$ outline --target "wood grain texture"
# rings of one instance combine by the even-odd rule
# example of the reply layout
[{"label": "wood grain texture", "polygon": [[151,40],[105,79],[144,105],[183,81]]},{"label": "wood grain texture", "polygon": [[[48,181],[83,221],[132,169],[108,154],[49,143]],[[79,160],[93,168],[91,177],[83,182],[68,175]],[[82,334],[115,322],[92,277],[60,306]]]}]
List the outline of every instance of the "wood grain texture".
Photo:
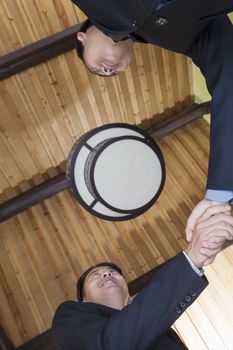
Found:
[{"label": "wood grain texture", "polygon": [[[112,122],[125,122],[138,125],[142,123],[148,126],[169,116],[192,103],[192,94],[189,84],[190,76],[186,75],[186,90],[179,96],[179,100],[168,98],[167,88],[162,85],[162,75],[159,82],[150,78],[154,72],[147,73],[143,71],[143,66],[138,67],[139,63],[134,65],[134,60],[127,72],[119,76],[106,79],[94,76],[87,72],[82,63],[77,60],[76,53],[72,51],[41,65],[37,66],[8,79],[1,83],[1,92],[0,107],[2,112],[0,118],[0,146],[1,150],[0,187],[2,192],[9,187],[14,187],[24,181],[33,178],[37,173],[45,174],[48,169],[59,167],[65,160],[74,142],[84,133],[97,126]],[[144,51],[163,51],[145,45]],[[173,55],[173,60],[183,60],[182,56]],[[189,65],[189,61],[185,60],[184,65]],[[135,51],[135,56],[139,50],[139,46]],[[159,98],[158,103],[155,98]]]},{"label": "wood grain texture", "polygon": [[[54,311],[59,303],[66,299],[74,299],[76,281],[81,272],[91,264],[104,260],[112,260],[123,267],[129,282],[173,256],[185,247],[184,228],[190,211],[203,195],[205,184],[208,151],[209,127],[203,120],[191,124],[160,141],[166,162],[168,175],[165,189],[156,204],[143,215],[127,222],[112,223],[95,218],[79,206],[67,190],[0,224],[0,322],[10,339],[17,347],[50,328]],[[165,51],[154,46],[136,44],[132,62],[126,73],[106,79],[91,75],[77,58],[74,50],[4,80],[0,85],[0,197],[1,203],[63,172],[67,156],[74,142],[83,134],[93,128],[111,122],[124,122],[151,127],[193,103],[193,94],[191,62],[183,56]],[[219,256],[215,264],[206,271],[211,285],[203,295],[176,324],[176,328],[186,342],[190,350],[231,350],[233,341],[232,306],[233,254],[231,246]],[[70,1],[64,0],[1,0],[0,5],[0,54],[4,55],[61,31],[84,20],[84,15]]]},{"label": "wood grain texture", "polygon": [[[165,189],[159,199],[151,209],[134,220],[114,223],[95,218],[79,206],[67,190],[1,224],[1,287],[0,291],[2,316],[1,321],[8,334],[17,346],[50,328],[53,313],[58,304],[66,299],[75,299],[75,284],[80,273],[90,265],[105,260],[114,261],[123,267],[128,281],[132,280],[175,255],[185,247],[184,229],[188,214],[201,197],[204,190],[208,152],[207,147],[209,127],[204,120],[199,120],[168,136],[159,142],[167,164],[167,177]],[[206,269],[211,284],[199,299],[177,322],[175,326],[191,350],[202,349],[231,349],[233,324],[231,307],[233,299],[233,264],[232,246],[219,255],[213,266]]]},{"label": "wood grain texture", "polygon": [[[45,181],[41,183],[13,198],[1,204],[0,205],[0,222],[2,222],[33,206],[63,190],[69,187],[65,171],[56,176]],[[189,107],[184,109],[180,112],[170,117],[162,122],[157,124],[146,130],[154,139],[156,141],[170,134],[180,128],[195,120],[201,118],[205,114],[207,110],[210,110],[210,102],[199,104],[195,103]]]},{"label": "wood grain texture", "polygon": [[[39,174],[47,177],[48,169],[59,168],[64,162],[74,142],[84,133],[95,127],[111,122],[125,122],[138,125],[142,123],[148,127],[160,121],[190,105],[193,101],[192,76],[190,69],[191,62],[181,55],[167,52],[155,46],[135,44],[133,59],[127,72],[116,77],[105,78],[94,76],[88,72],[73,50],[2,81],[0,85],[0,150],[0,203],[11,198],[16,193],[21,193],[24,182],[32,179]],[[3,0],[0,5],[0,12],[2,19],[0,26],[1,33],[0,46],[0,51],[2,55],[6,54],[58,32],[84,20],[84,16],[71,1],[57,0],[48,2],[44,0],[36,1],[20,0],[16,2],[12,0],[7,1]]]}]

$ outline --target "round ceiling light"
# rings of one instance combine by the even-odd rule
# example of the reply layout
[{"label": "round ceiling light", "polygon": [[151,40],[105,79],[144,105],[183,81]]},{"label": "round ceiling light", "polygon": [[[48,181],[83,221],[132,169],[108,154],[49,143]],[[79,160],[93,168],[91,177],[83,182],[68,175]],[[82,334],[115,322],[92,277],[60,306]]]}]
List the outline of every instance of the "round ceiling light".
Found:
[{"label": "round ceiling light", "polygon": [[91,213],[101,218],[114,221],[127,220],[135,217],[141,214],[151,207],[161,192],[163,188],[165,180],[165,169],[164,160],[160,149],[153,139],[144,131],[137,127],[127,124],[117,124],[109,124],[93,129],[82,136],[74,145],[68,157],[66,170],[69,186],[78,202]]}]

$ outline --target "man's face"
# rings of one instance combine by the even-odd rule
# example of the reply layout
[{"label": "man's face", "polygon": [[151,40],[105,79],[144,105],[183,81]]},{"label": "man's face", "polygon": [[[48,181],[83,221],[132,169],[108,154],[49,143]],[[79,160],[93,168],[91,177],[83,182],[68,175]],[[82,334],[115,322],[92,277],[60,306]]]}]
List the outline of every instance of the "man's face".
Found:
[{"label": "man's face", "polygon": [[94,26],[91,26],[85,33],[80,31],[77,35],[78,40],[81,41],[84,47],[84,61],[90,71],[96,74],[106,76],[115,75],[126,70],[131,60],[133,50],[133,43],[131,39],[115,42]]},{"label": "man's face", "polygon": [[107,266],[102,266],[93,269],[87,276],[84,283],[84,289],[83,294],[84,296],[83,301],[96,303],[105,305],[106,298],[111,301],[112,298],[113,302],[115,298],[122,300],[123,304],[122,307],[126,305],[128,301],[129,297],[128,288],[125,278],[119,273],[115,270]]}]

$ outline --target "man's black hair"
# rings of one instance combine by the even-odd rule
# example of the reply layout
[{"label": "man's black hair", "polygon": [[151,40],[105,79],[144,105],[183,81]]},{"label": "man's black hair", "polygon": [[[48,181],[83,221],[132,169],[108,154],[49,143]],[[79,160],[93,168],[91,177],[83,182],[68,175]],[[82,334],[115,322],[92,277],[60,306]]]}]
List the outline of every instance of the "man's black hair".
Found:
[{"label": "man's black hair", "polygon": [[[84,47],[81,41],[77,39],[76,40],[76,49],[78,57],[84,62],[84,58],[83,55],[84,51]],[[89,19],[86,19],[82,24],[78,32],[76,33],[80,32],[84,32],[84,34],[87,30],[89,28],[94,25],[93,24]]]},{"label": "man's black hair", "polygon": [[80,277],[77,282],[77,298],[79,301],[83,301],[83,289],[85,280],[87,276],[93,269],[104,266],[110,267],[111,269],[115,270],[120,274],[123,276],[124,276],[122,271],[120,267],[119,267],[115,264],[111,262],[102,262],[100,263],[99,263],[94,266],[89,267]]}]

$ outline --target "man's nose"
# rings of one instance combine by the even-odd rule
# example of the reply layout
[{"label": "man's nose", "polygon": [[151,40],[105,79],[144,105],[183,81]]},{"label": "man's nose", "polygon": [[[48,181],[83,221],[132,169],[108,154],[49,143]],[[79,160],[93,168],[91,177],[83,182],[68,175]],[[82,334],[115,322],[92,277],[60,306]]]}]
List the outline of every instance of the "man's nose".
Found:
[{"label": "man's nose", "polygon": [[103,67],[101,68],[103,75],[109,76],[115,73],[114,69],[110,69]]},{"label": "man's nose", "polygon": [[107,271],[103,272],[102,277],[104,278],[113,276],[112,275],[112,273],[110,271]]}]

